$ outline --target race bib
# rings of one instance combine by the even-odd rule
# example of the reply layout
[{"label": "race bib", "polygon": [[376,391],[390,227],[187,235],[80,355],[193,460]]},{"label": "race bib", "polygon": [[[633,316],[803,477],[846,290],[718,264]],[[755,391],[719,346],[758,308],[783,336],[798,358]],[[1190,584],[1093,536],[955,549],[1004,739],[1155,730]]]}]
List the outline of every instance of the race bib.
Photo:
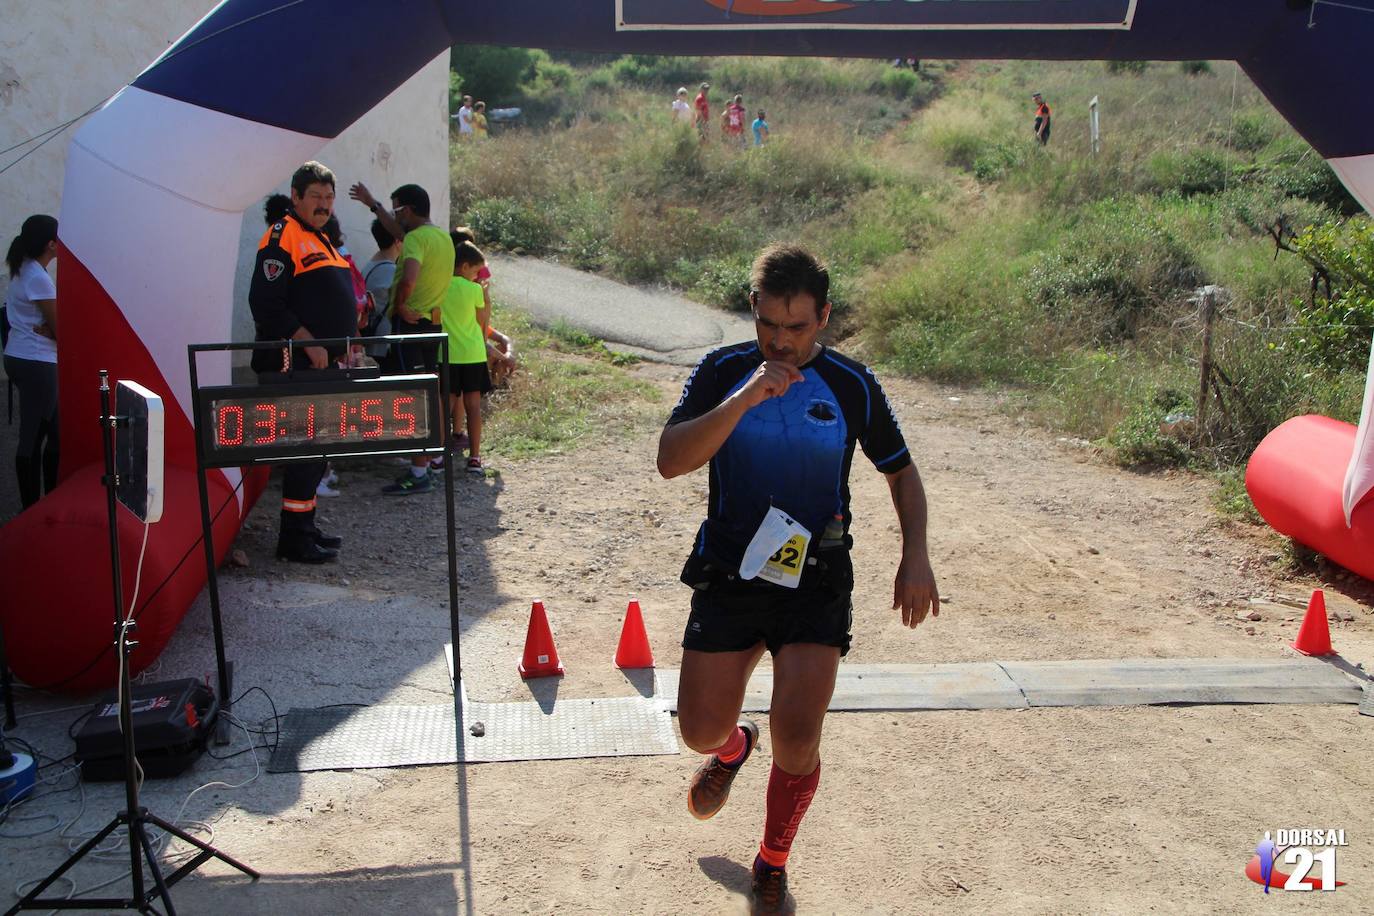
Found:
[{"label": "race bib", "polygon": [[788,588],[798,588],[811,535],[808,530],[776,507],[771,507],[761,523],[745,552],[740,568],[740,579],[748,580],[758,577]]}]

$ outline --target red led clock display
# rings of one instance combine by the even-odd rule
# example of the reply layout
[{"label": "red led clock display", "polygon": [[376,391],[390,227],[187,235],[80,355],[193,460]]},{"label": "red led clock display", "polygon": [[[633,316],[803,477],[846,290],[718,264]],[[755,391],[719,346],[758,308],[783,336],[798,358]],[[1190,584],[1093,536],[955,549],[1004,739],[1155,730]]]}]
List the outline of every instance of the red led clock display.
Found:
[{"label": "red led clock display", "polygon": [[203,390],[204,417],[202,437],[210,463],[392,449],[412,445],[420,448],[438,446],[437,379],[412,377],[402,380],[384,379],[324,386],[335,390],[311,390],[309,385],[236,386]]}]

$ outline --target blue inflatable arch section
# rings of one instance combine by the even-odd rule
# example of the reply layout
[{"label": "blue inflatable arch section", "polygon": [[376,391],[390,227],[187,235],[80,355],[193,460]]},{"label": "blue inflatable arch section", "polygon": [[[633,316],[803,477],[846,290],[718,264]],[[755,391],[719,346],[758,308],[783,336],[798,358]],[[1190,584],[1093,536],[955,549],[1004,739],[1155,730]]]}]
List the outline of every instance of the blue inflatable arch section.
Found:
[{"label": "blue inflatable arch section", "polygon": [[[1374,202],[1374,95],[1367,76],[1374,37],[1374,13],[1320,0],[1057,0],[387,0],[225,0],[88,122],[71,140],[62,206],[60,309],[82,315],[82,334],[64,334],[59,344],[64,485],[0,531],[0,578],[11,586],[1,613],[16,672],[33,685],[80,689],[108,683],[114,667],[108,644],[109,590],[103,576],[74,576],[64,558],[85,555],[97,570],[106,548],[92,385],[99,368],[147,384],[165,397],[168,436],[166,514],[149,536],[143,579],[160,585],[140,608],[139,668],[153,660],[205,582],[202,563],[186,561],[199,535],[186,345],[229,338],[238,240],[244,210],[437,55],[456,42],[636,53],[1012,59],[1231,59],[1238,62],[1274,105],[1332,166],[1367,210]],[[213,475],[217,546],[226,551],[255,495],[254,483],[232,471]],[[202,366],[204,384],[227,382],[228,362]],[[127,561],[132,565],[142,531],[121,531]]]}]

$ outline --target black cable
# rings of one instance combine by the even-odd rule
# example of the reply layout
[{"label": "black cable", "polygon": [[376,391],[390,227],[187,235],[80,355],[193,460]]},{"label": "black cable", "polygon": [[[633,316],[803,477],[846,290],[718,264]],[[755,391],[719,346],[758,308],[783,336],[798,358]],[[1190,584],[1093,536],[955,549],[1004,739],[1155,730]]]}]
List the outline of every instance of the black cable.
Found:
[{"label": "black cable", "polygon": [[[147,596],[142,605],[134,610],[133,619],[138,621],[143,611],[147,609],[160,592],[175,576],[183,564],[203,541],[203,531],[193,542],[186,552],[153,591]],[[112,644],[101,649],[83,668],[60,680],[47,685],[29,685],[36,689],[49,691],[57,689],[84,675],[104,659],[113,648]],[[241,472],[240,479],[219,509],[214,514],[211,521],[212,529],[222,513],[243,485],[248,475]]]}]

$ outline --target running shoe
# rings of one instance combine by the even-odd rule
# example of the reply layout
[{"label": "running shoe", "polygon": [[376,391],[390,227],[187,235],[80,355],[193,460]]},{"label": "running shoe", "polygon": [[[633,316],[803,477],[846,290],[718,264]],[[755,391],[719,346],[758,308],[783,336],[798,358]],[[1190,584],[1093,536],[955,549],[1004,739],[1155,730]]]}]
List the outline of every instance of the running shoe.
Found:
[{"label": "running shoe", "polygon": [[439,456],[430,460],[429,465],[429,470],[436,472],[443,472],[446,468],[445,456]]},{"label": "running shoe", "polygon": [[317,496],[322,497],[327,497],[331,498],[340,496],[340,491],[330,486],[327,482],[322,480],[317,487]]},{"label": "running shoe", "polygon": [[382,493],[386,495],[397,495],[402,496],[432,491],[434,485],[428,474],[417,477],[408,471],[395,482],[382,488]]},{"label": "running shoe", "polygon": [[787,889],[786,869],[767,865],[757,856],[753,868],[749,903],[751,916],[789,916],[797,911],[795,899]]},{"label": "running shoe", "polygon": [[330,487],[333,487],[337,485],[339,480],[337,473],[331,468],[330,468],[322,480],[322,483]]},{"label": "running shoe", "polygon": [[743,757],[733,765],[725,765],[714,755],[701,765],[695,773],[688,794],[688,810],[696,819],[703,820],[713,817],[727,801],[732,784],[739,769],[749,757],[759,740],[758,726],[749,719],[742,719],[736,724],[744,730],[746,746]]},{"label": "running shoe", "polygon": [[480,457],[469,457],[466,462],[466,471],[471,474],[485,476],[485,467]]}]

